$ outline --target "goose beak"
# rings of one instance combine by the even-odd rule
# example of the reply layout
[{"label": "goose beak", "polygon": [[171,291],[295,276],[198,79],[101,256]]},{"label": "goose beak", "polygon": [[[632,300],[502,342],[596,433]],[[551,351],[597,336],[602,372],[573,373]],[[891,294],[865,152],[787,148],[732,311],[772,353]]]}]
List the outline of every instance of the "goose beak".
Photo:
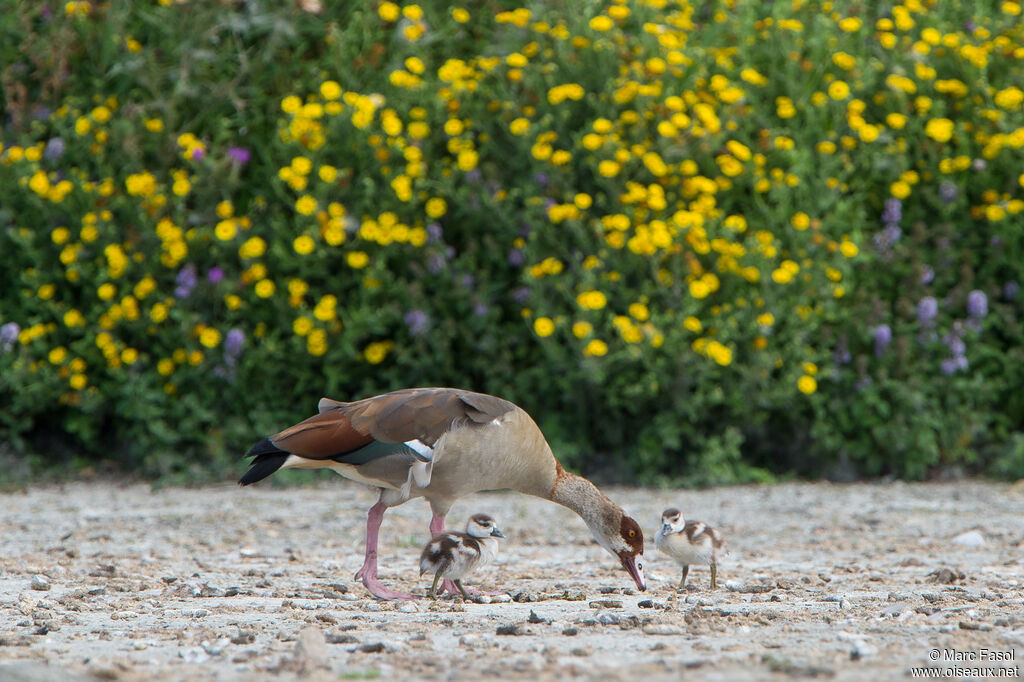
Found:
[{"label": "goose beak", "polygon": [[643,569],[642,555],[635,555],[631,556],[627,555],[622,557],[621,561],[624,568],[634,580],[637,586],[640,591],[646,591],[647,587]]},{"label": "goose beak", "polygon": [[490,534],[492,537],[505,538],[504,534],[502,532],[499,528],[495,527],[494,527],[491,532]]}]

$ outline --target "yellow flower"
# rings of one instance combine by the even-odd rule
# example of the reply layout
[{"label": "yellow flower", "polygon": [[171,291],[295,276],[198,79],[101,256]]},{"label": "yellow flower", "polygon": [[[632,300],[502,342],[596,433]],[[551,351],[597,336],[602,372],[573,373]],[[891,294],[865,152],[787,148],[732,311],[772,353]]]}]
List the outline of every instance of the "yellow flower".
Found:
[{"label": "yellow flower", "polygon": [[469,21],[470,15],[468,11],[463,8],[453,8],[451,12],[453,20],[459,23],[465,23]]},{"label": "yellow flower", "polygon": [[308,195],[303,195],[296,200],[295,206],[295,210],[302,215],[310,215],[317,209],[317,200]]},{"label": "yellow flower", "polygon": [[325,354],[327,349],[327,336],[325,331],[320,329],[315,329],[308,334],[307,339],[307,351],[310,355],[317,356],[321,356]]},{"label": "yellow flower", "polygon": [[847,240],[843,240],[840,244],[840,251],[846,258],[852,258],[858,254],[859,250],[857,246],[851,241]]},{"label": "yellow flower", "polygon": [[520,117],[510,122],[509,129],[512,134],[518,136],[523,134],[528,131],[530,124],[528,119]]},{"label": "yellow flower", "polygon": [[367,266],[369,262],[369,255],[362,251],[351,251],[346,256],[346,260],[349,266],[355,269],[361,269]]},{"label": "yellow flower", "polygon": [[710,340],[704,349],[708,356],[718,364],[722,366],[728,366],[732,360],[732,352],[730,348],[715,340]]},{"label": "yellow flower", "polygon": [[425,210],[427,215],[432,218],[439,218],[446,214],[447,210],[447,203],[443,198],[437,197],[429,199],[426,203]]},{"label": "yellow flower", "polygon": [[798,390],[803,393],[808,395],[814,393],[817,389],[817,382],[815,378],[805,374],[798,379],[797,386]]},{"label": "yellow flower", "polygon": [[168,376],[174,371],[175,365],[174,361],[169,358],[163,358],[157,362],[157,371],[162,376]]},{"label": "yellow flower", "polygon": [[298,336],[307,336],[313,329],[313,322],[310,318],[303,316],[299,316],[293,322],[293,332]]},{"label": "yellow flower", "polygon": [[210,327],[206,327],[199,333],[199,342],[204,346],[208,348],[214,348],[221,342],[221,334],[217,329]]},{"label": "yellow flower", "polygon": [[585,347],[583,351],[583,355],[597,357],[604,356],[607,352],[608,348],[606,343],[598,339],[591,339]]},{"label": "yellow flower", "polygon": [[139,354],[138,350],[134,348],[125,348],[120,355],[121,362],[126,365],[130,365],[135,363],[138,360]]},{"label": "yellow flower", "polygon": [[243,243],[239,250],[239,256],[244,259],[258,258],[266,252],[266,243],[261,237],[251,237]]},{"label": "yellow flower", "polygon": [[74,373],[69,378],[69,384],[72,389],[77,390],[81,390],[85,388],[87,384],[87,377],[81,373]]},{"label": "yellow flower", "polygon": [[577,297],[577,303],[583,308],[589,310],[598,310],[604,308],[607,302],[606,296],[602,292],[594,290],[590,290],[580,293]]},{"label": "yellow flower", "polygon": [[706,298],[711,292],[711,288],[705,280],[701,279],[690,281],[689,288],[690,293],[694,298],[701,299]]},{"label": "yellow flower", "polygon": [[603,32],[611,30],[614,26],[614,23],[611,18],[605,15],[599,15],[592,18],[589,23],[591,29],[596,31]]},{"label": "yellow flower", "polygon": [[336,81],[328,80],[321,84],[320,89],[320,93],[323,98],[327,100],[336,100],[340,98],[342,94],[342,88]]},{"label": "yellow flower", "polygon": [[56,365],[62,364],[66,358],[67,354],[66,347],[60,346],[50,350],[48,354],[48,359],[51,364]]},{"label": "yellow flower", "polygon": [[810,222],[809,216],[803,212],[797,212],[791,219],[791,223],[795,229],[802,231],[808,229]]},{"label": "yellow flower", "polygon": [[227,241],[234,238],[237,232],[237,223],[232,217],[218,222],[214,230],[215,236],[222,241]]},{"label": "yellow flower", "polygon": [[548,337],[554,332],[555,326],[553,321],[547,317],[539,317],[534,322],[534,330],[537,335],[541,337]]},{"label": "yellow flower", "polygon": [[303,235],[296,237],[293,241],[293,248],[295,252],[301,255],[307,255],[313,251],[315,247],[314,240],[308,235]]},{"label": "yellow flower", "polygon": [[890,191],[893,196],[899,199],[905,199],[911,192],[911,188],[909,184],[903,180],[899,180],[892,183],[890,187]]},{"label": "yellow flower", "polygon": [[845,82],[840,80],[836,80],[831,83],[828,88],[828,94],[833,100],[840,101],[848,97],[850,93],[849,85]]},{"label": "yellow flower", "polygon": [[617,162],[613,160],[602,160],[598,165],[598,171],[601,176],[609,178],[614,177],[621,171],[621,165]]},{"label": "yellow flower", "polygon": [[950,140],[953,134],[954,128],[954,122],[947,118],[930,119],[927,123],[925,130],[926,134],[933,139],[939,142],[946,142]]},{"label": "yellow flower", "polygon": [[261,298],[268,298],[273,295],[276,288],[274,282],[268,279],[260,279],[255,286],[255,293]]},{"label": "yellow flower", "polygon": [[393,346],[393,342],[388,342],[374,342],[368,345],[364,350],[364,356],[367,362],[371,364],[378,364],[382,362]]},{"label": "yellow flower", "polygon": [[593,327],[589,322],[581,321],[576,321],[572,327],[572,334],[578,338],[582,338],[592,333]]},{"label": "yellow flower", "polygon": [[650,315],[648,307],[644,304],[636,301],[629,306],[629,313],[632,317],[641,322],[647,320]]},{"label": "yellow flower", "polygon": [[323,182],[332,183],[337,179],[338,173],[337,169],[333,166],[324,164],[320,166],[318,170],[318,176]]},{"label": "yellow flower", "polygon": [[168,313],[168,307],[163,303],[155,303],[150,311],[150,317],[153,322],[158,324],[166,320]]},{"label": "yellow flower", "polygon": [[103,283],[97,290],[97,296],[102,300],[110,300],[116,293],[116,287],[111,283]]},{"label": "yellow flower", "polygon": [[851,33],[856,32],[862,27],[862,20],[857,17],[848,17],[843,19],[839,22],[839,26],[842,31]]},{"label": "yellow flower", "polygon": [[683,321],[683,327],[694,333],[700,333],[703,328],[701,321],[697,318],[693,316],[687,316]]}]

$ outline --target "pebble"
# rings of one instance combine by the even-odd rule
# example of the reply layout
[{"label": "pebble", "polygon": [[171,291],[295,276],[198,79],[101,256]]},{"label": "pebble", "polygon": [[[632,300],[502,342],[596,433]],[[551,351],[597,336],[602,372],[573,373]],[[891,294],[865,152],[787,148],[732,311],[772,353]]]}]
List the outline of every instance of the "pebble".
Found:
[{"label": "pebble", "polygon": [[227,646],[231,643],[231,638],[227,637],[223,637],[213,642],[207,641],[205,640],[201,642],[201,648],[207,653],[212,656],[218,656],[222,655]]},{"label": "pebble", "polygon": [[562,634],[565,636],[575,636],[579,633],[579,629],[575,627],[568,627],[562,630]]},{"label": "pebble", "polygon": [[596,600],[589,602],[590,608],[598,609],[599,608],[623,608],[623,602],[619,600],[604,599],[606,600]]},{"label": "pebble", "polygon": [[982,546],[987,543],[981,532],[975,529],[960,534],[954,537],[950,542],[954,544],[972,548]]},{"label": "pebble", "polygon": [[520,624],[512,624],[500,626],[496,629],[496,635],[516,636],[520,636],[532,634],[532,631],[525,628]]},{"label": "pebble", "polygon": [[581,657],[591,657],[594,653],[594,649],[591,647],[576,647],[578,648],[573,648],[570,652],[571,655]]},{"label": "pebble", "polygon": [[597,621],[603,625],[616,625],[620,623],[620,619],[618,615],[611,613],[605,612],[600,614]]},{"label": "pebble", "polygon": [[545,623],[548,622],[539,616],[535,611],[531,609],[527,622],[533,624]]},{"label": "pebble", "polygon": [[645,634],[652,635],[680,635],[684,632],[679,628],[669,624],[651,623],[643,626],[642,630]]},{"label": "pebble", "polygon": [[249,644],[255,641],[256,637],[256,633],[251,630],[247,630],[239,629],[230,639],[231,643],[238,645],[245,644]]},{"label": "pebble", "polygon": [[993,629],[993,625],[986,623],[982,623],[971,621],[958,621],[959,628],[963,630],[982,631],[989,631]]},{"label": "pebble", "polygon": [[211,611],[207,609],[200,608],[198,609],[186,609],[182,610],[182,615],[186,617],[197,618],[202,618],[210,615]]},{"label": "pebble", "polygon": [[37,574],[32,577],[31,582],[31,589],[39,591],[47,591],[51,589],[51,585],[48,579],[44,575]]},{"label": "pebble", "polygon": [[395,610],[402,613],[418,613],[419,609],[415,603],[410,601],[405,601],[397,606]]},{"label": "pebble", "polygon": [[373,643],[369,643],[363,644],[356,648],[357,651],[364,653],[379,653],[386,650],[386,646],[381,642],[377,642]]},{"label": "pebble", "polygon": [[353,644],[358,642],[358,639],[354,636],[350,634],[344,633],[331,632],[326,634],[326,642],[330,644]]},{"label": "pebble", "polygon": [[294,660],[302,670],[308,671],[318,668],[329,668],[329,655],[324,634],[319,628],[312,626],[307,626],[300,631],[294,652]]},{"label": "pebble", "polygon": [[383,611],[382,605],[376,602],[370,602],[364,606],[362,610],[369,612],[379,612]]}]

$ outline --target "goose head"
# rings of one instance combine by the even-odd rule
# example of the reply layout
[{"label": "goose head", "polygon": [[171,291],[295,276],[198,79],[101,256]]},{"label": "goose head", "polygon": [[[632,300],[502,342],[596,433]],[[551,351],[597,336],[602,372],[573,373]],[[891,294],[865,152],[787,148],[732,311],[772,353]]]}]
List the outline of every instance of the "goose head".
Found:
[{"label": "goose head", "polygon": [[635,582],[640,591],[646,591],[646,579],[644,573],[643,554],[644,544],[643,533],[638,523],[628,515],[622,514],[620,522],[616,525],[605,525],[594,530],[595,539],[603,547],[619,560],[622,566]]}]

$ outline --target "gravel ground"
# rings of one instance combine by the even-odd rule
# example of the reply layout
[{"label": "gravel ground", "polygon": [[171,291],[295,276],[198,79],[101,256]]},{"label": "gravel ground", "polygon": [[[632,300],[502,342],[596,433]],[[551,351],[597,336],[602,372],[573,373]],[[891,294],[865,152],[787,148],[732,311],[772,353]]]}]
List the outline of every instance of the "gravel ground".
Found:
[{"label": "gravel ground", "polygon": [[[453,600],[386,603],[373,600],[352,576],[362,563],[365,511],[375,499],[371,491],[338,479],[300,488],[222,486],[187,489],[88,483],[41,487],[0,497],[0,680],[47,680],[454,679],[553,680],[571,678],[636,680],[816,678],[850,680],[907,678],[912,666],[993,666],[1021,672],[1024,646],[1024,487],[964,481],[952,484],[798,484],[706,490],[608,489],[608,493],[654,534],[663,507],[673,506],[724,531],[731,551],[720,563],[718,591],[710,592],[707,567],[691,568],[688,590],[677,594],[678,568],[647,541],[648,592],[636,593],[627,576],[591,539],[580,518],[557,505],[512,493],[482,494],[456,504],[448,525],[461,527],[472,512],[491,512],[507,535],[497,563],[467,578],[467,584],[509,593],[486,604]],[[428,508],[421,499],[387,512],[382,530],[381,575],[387,585],[423,593],[429,582],[418,577],[418,552],[427,539]],[[1014,658],[996,662],[986,651]]]}]

